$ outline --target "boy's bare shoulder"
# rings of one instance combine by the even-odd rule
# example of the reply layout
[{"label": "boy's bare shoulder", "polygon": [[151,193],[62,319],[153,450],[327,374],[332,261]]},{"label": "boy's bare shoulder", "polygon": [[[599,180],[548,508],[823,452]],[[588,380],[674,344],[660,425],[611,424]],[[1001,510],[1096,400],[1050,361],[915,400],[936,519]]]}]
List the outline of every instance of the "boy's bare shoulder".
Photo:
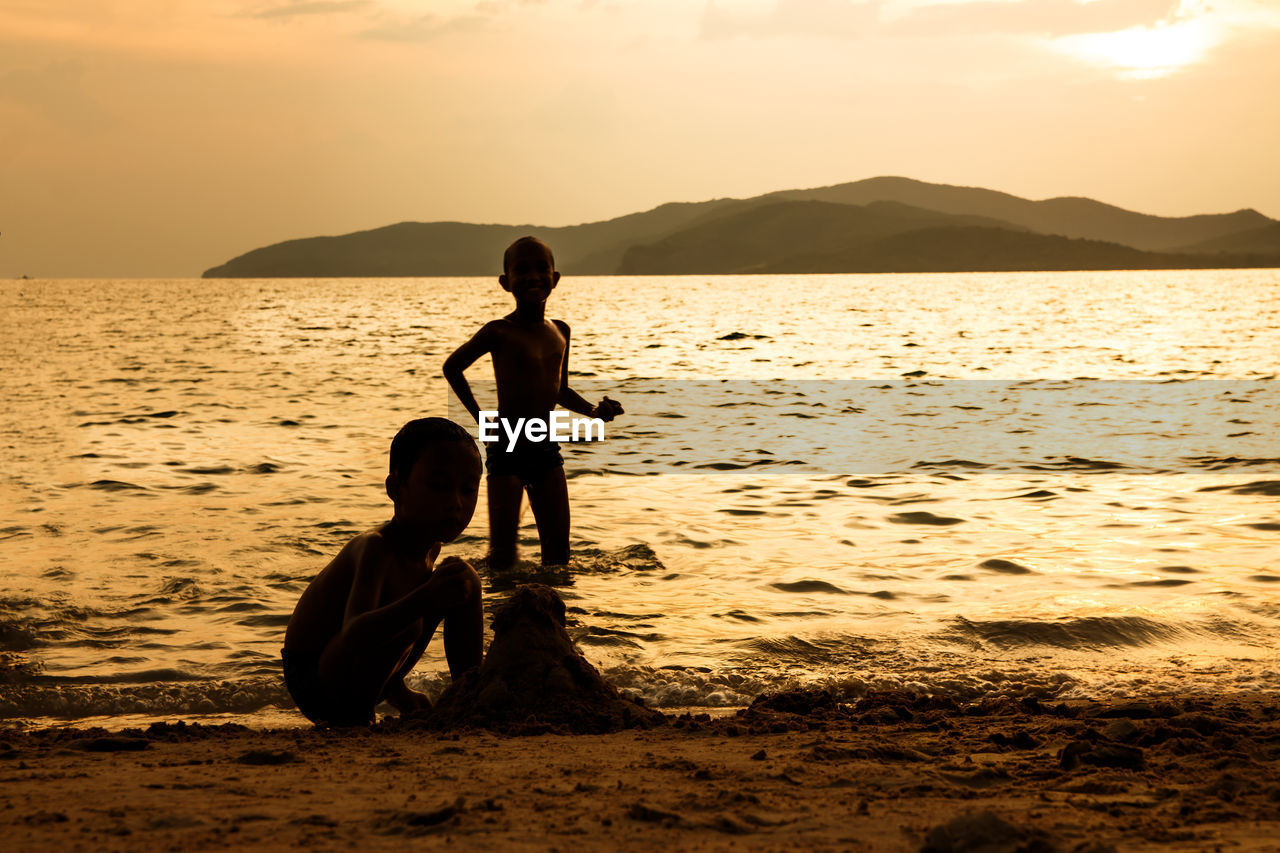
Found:
[{"label": "boy's bare shoulder", "polygon": [[381,527],[362,532],[352,538],[341,550],[331,565],[353,570],[370,564],[381,563],[392,554],[392,548]]},{"label": "boy's bare shoulder", "polygon": [[377,583],[377,576],[389,563],[391,550],[381,529],[374,529],[357,535],[348,541],[326,567],[316,575],[300,597],[286,629],[284,647],[290,651],[319,655],[329,641],[341,628],[348,599],[357,583]]},{"label": "boy's bare shoulder", "polygon": [[515,329],[509,317],[500,317],[484,324],[473,337],[474,341],[484,344],[490,349],[495,347],[510,336]]}]

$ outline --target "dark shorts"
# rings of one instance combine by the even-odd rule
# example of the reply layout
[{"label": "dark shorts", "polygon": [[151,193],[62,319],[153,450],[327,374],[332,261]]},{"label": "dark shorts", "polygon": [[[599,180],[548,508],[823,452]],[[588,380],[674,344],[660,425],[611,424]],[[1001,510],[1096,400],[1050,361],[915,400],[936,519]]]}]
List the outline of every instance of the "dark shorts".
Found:
[{"label": "dark shorts", "polygon": [[364,712],[342,707],[340,703],[333,701],[320,680],[318,669],[319,658],[308,655],[292,653],[282,649],[281,654],[285,686],[302,714],[317,725],[366,725],[374,722],[373,708]]},{"label": "dark shorts", "polygon": [[547,473],[564,465],[559,443],[554,441],[531,442],[526,440],[518,440],[514,448],[508,452],[506,440],[485,443],[486,466],[489,476],[517,476],[525,486],[541,481]]}]

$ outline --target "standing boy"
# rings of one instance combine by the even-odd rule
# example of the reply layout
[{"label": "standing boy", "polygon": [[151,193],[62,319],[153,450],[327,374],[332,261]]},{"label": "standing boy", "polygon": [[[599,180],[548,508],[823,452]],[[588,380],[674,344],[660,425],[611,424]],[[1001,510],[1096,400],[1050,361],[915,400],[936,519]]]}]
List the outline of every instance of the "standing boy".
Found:
[{"label": "standing boy", "polygon": [[427,696],[405,686],[404,677],[413,670],[438,625],[443,621],[445,652],[453,679],[482,662],[483,626],[480,579],[466,562],[451,556],[434,565],[442,544],[454,540],[469,524],[476,504],[481,466],[473,439],[463,428],[443,418],[425,418],[405,424],[391,443],[386,491],[394,505],[393,519],[352,539],[303,591],[289,622],[282,651],[285,684],[301,712],[316,724],[357,725],[372,723],[375,706],[384,699],[406,715],[431,708]]},{"label": "standing boy", "polygon": [[[515,298],[515,310],[502,318],[489,322],[447,359],[442,372],[457,396],[478,423],[480,410],[463,372],[486,353],[492,357],[500,418],[513,423],[523,417],[549,421],[557,403],[578,414],[609,421],[624,411],[618,403],[606,397],[595,407],[568,387],[569,326],[562,321],[545,319],[546,300],[560,279],[550,247],[533,237],[522,237],[506,249],[499,284]],[[517,557],[517,534],[523,493],[527,490],[538,531],[543,565],[562,565],[568,562],[569,510],[563,463],[558,444],[552,440],[532,441],[522,436],[510,450],[503,441],[486,444],[490,544],[489,567],[500,570],[512,567]]]}]

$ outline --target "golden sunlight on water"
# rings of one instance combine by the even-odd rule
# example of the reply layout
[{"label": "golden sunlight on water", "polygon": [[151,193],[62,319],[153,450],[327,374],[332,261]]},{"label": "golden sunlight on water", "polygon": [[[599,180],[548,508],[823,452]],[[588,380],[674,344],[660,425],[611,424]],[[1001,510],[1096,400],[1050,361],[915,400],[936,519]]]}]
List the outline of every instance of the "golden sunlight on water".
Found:
[{"label": "golden sunlight on water", "polygon": [[[564,280],[550,311],[573,325],[573,383],[628,406],[603,445],[567,448],[575,559],[570,573],[552,576],[570,603],[577,642],[623,686],[663,705],[732,705],[769,686],[816,680],[852,693],[874,684],[912,684],[962,695],[1096,693],[1160,684],[1275,683],[1280,482],[1275,377],[1280,325],[1272,271]],[[8,583],[0,601],[0,649],[27,667],[0,689],[0,714],[83,716],[163,710],[254,715],[284,703],[277,661],[282,632],[299,591],[348,538],[389,515],[382,488],[389,438],[406,419],[450,412],[439,364],[481,322],[505,312],[505,295],[488,279],[3,283],[0,295],[9,324],[4,350],[6,476],[0,489]],[[482,558],[486,526],[484,496],[470,529],[445,552]],[[417,672],[422,686],[438,686],[444,660],[434,646]],[[536,557],[536,532],[525,518],[525,557]]]}]

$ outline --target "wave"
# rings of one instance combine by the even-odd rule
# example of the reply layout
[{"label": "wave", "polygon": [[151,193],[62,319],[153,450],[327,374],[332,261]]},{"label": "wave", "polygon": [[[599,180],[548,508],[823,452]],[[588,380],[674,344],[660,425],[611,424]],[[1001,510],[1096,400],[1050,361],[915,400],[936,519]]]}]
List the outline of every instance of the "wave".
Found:
[{"label": "wave", "polygon": [[1027,464],[1021,467],[1033,471],[1071,471],[1078,472],[1101,471],[1114,471],[1130,469],[1132,466],[1104,459],[1092,459],[1074,456],[1067,456],[1062,458],[1051,457],[1042,464]]},{"label": "wave", "polygon": [[1071,618],[1049,621],[1021,619],[971,621],[962,617],[955,618],[948,629],[935,636],[945,641],[1009,648],[1029,646],[1043,646],[1071,650],[1103,650],[1119,647],[1137,647],[1179,642],[1198,637],[1235,642],[1250,642],[1256,638],[1257,631],[1244,623],[1222,618],[1212,618],[1198,623],[1172,624],[1137,616]]},{"label": "wave", "polygon": [[[1198,456],[1194,457],[1186,457],[1184,461],[1195,467],[1211,471],[1221,471],[1239,467],[1248,468],[1269,468],[1280,465],[1280,458],[1263,457],[1259,458],[1228,456],[1219,457],[1213,456]],[[1270,481],[1271,489],[1275,488],[1277,481]],[[1262,494],[1275,494],[1275,491],[1266,492]],[[1202,489],[1206,492],[1210,489]]]},{"label": "wave", "polygon": [[[622,692],[658,709],[744,707],[761,694],[815,686],[830,690],[840,700],[853,700],[878,690],[904,690],[946,696],[962,701],[995,696],[1051,698],[1077,683],[1068,673],[1012,670],[1000,677],[991,673],[910,673],[869,670],[837,676],[801,677],[786,673],[704,672],[697,668],[622,666],[603,669],[603,675]],[[280,678],[262,677],[229,681],[197,681],[144,684],[0,684],[0,720],[73,720],[98,717],[146,716],[163,717],[237,714],[247,716],[273,709],[292,709],[294,705]],[[448,683],[443,673],[410,679],[411,685],[436,699]]]},{"label": "wave", "polygon": [[[828,689],[838,701],[854,701],[876,691],[904,691],[967,703],[992,698],[1095,698],[1101,696],[1165,695],[1178,692],[1221,688],[1221,673],[1215,668],[1197,673],[1176,662],[1157,671],[1146,663],[1108,666],[1105,672],[1076,663],[1045,666],[1042,659],[999,661],[983,659],[949,665],[928,665],[912,656],[859,655],[847,648],[843,654],[811,647],[808,653],[843,661],[838,671],[816,672],[802,668],[779,667],[766,671],[715,670],[693,666],[648,666],[628,664],[600,668],[604,677],[624,693],[660,710],[745,707],[762,694],[806,688]],[[252,724],[253,718],[295,708],[279,675],[234,680],[120,684],[27,682],[0,684],[0,721],[24,721],[46,725],[94,718],[145,717],[164,718],[239,715]],[[1232,689],[1280,690],[1280,675],[1266,667],[1232,667]],[[449,682],[442,672],[410,676],[409,685],[437,699]],[[792,646],[793,655],[803,656],[805,650]],[[379,713],[394,713],[390,706],[381,707]],[[300,714],[296,725],[307,725]]]},{"label": "wave", "polygon": [[0,685],[0,720],[54,718],[66,720],[100,716],[153,715],[159,716],[217,714],[251,714],[269,707],[294,707],[280,679],[260,678],[247,680],[166,682],[143,684],[53,684],[33,683]]},{"label": "wave", "polygon": [[1244,495],[1257,495],[1275,497],[1280,497],[1280,480],[1261,480],[1243,484],[1212,486],[1200,488],[1196,491],[1208,492],[1224,491],[1231,494]]},{"label": "wave", "polygon": [[177,633],[176,629],[134,624],[96,624],[93,619],[116,619],[148,612],[148,602],[168,602],[168,598],[154,598],[143,601],[140,606],[103,609],[79,606],[64,600],[43,600],[19,596],[0,597],[0,652],[25,652],[50,646],[112,648],[129,645],[136,638],[144,636],[165,636]]},{"label": "wave", "polygon": [[103,611],[79,606],[56,600],[52,602],[28,596],[10,595],[0,597],[0,652],[25,652],[32,649],[65,641],[81,629],[89,619],[102,615]]}]

